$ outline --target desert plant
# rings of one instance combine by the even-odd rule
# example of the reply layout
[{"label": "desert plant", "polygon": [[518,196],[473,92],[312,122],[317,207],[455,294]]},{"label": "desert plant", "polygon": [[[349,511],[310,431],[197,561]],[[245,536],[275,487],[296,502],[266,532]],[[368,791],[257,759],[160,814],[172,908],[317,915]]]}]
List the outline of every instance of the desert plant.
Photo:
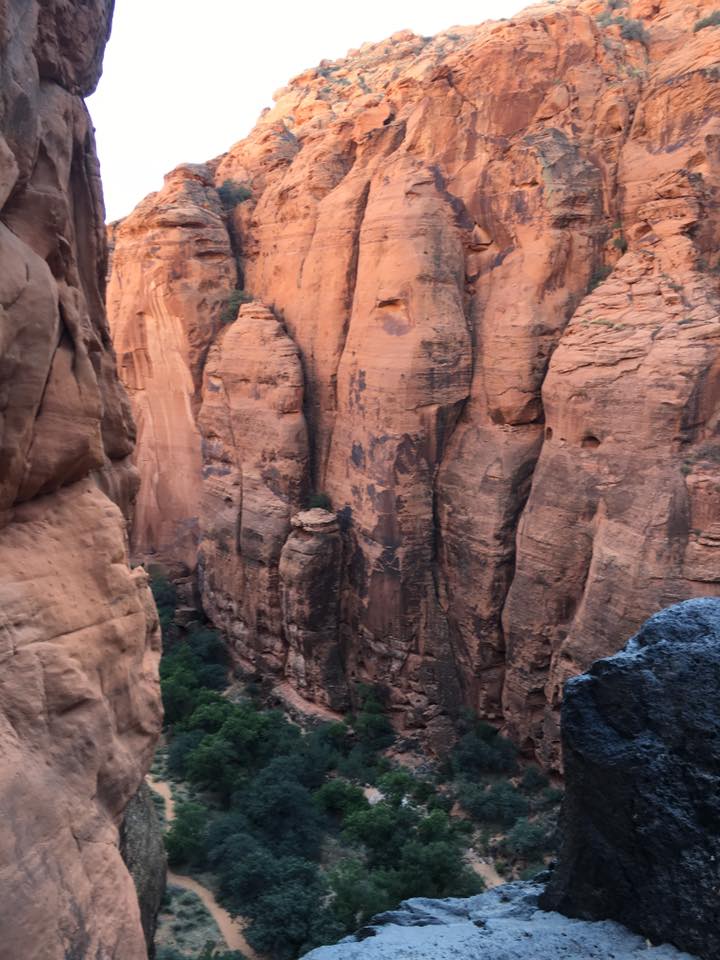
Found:
[{"label": "desert plant", "polygon": [[218,189],[218,193],[223,206],[227,209],[232,209],[239,204],[248,200],[252,195],[251,190],[245,185],[229,179],[226,179]]},{"label": "desert plant", "polygon": [[308,498],[308,508],[320,508],[332,512],[332,504],[329,496],[323,492],[312,492]]},{"label": "desert plant", "polygon": [[241,288],[235,288],[230,294],[220,315],[220,321],[223,326],[234,322],[237,317],[238,311],[241,305],[252,301],[252,296]]},{"label": "desert plant", "polygon": [[707,16],[696,21],[693,30],[697,32],[708,27],[715,26],[720,26],[720,10],[716,10]]}]

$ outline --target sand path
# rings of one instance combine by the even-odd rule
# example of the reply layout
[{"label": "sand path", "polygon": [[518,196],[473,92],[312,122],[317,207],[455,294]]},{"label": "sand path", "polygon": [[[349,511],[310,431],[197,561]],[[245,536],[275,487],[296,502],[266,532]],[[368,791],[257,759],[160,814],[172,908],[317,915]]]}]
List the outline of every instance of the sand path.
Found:
[{"label": "sand path", "polygon": [[[212,891],[195,879],[185,874],[180,874],[168,869],[167,883],[195,892],[215,921],[229,949],[241,951],[250,960],[260,960],[259,956],[247,942],[243,934],[243,920],[234,920],[228,912],[218,904]],[[167,782],[148,775],[147,780],[149,786],[164,799],[165,807],[165,820],[168,825],[175,817],[175,804],[170,788]]]}]

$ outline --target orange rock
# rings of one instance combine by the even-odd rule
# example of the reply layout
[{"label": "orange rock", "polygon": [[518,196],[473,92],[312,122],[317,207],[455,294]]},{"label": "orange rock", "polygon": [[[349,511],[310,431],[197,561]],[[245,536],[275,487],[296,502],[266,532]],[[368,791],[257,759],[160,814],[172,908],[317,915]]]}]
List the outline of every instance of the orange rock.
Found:
[{"label": "orange rock", "polygon": [[132,400],[138,431],[135,459],[141,478],[132,531],[133,551],[140,557],[156,556],[183,560],[191,569],[195,564],[199,533],[198,508],[201,495],[201,441],[196,422],[203,365],[210,344],[220,328],[222,312],[238,279],[222,209],[207,166],[183,165],[167,175],[162,191],[149,196],[133,213],[112,228],[113,258],[107,297],[109,319],[118,360],[118,372]]},{"label": "orange rock", "polygon": [[105,243],[102,200],[91,123],[83,101],[97,82],[112,9],[112,0],[29,2],[19,4],[0,0],[0,475],[0,884],[3,898],[0,949],[1,960],[36,957],[53,960],[84,956],[137,960],[147,955],[136,892],[118,849],[118,826],[150,763],[161,724],[158,678],[159,636],[157,617],[144,572],[128,566],[126,520],[116,503],[130,510],[138,478],[129,461],[135,430],[127,398],[118,382],[104,307]]},{"label": "orange rock", "polygon": [[[308,695],[319,698],[333,636],[347,683],[359,678],[387,684],[398,725],[424,728],[439,746],[447,739],[447,718],[462,702],[502,724],[549,765],[558,765],[556,711],[562,679],[616,648],[655,607],[684,597],[720,591],[715,550],[720,508],[712,471],[717,413],[718,215],[719,203],[717,29],[692,30],[702,11],[673,1],[633,0],[618,13],[597,2],[537,5],[508,21],[446,31],[431,40],[404,32],[302,73],[281,90],[250,136],[215,163],[215,185],[237,179],[252,193],[228,218],[245,285],[285,325],[278,362],[295,349],[300,359],[309,448],[306,488],[326,493],[341,519],[343,544],[337,625],[324,608],[317,629],[308,618],[316,578],[336,590],[318,539],[307,562],[298,553],[297,533],[282,547],[295,500],[285,486],[279,515],[274,494],[254,485],[250,528],[261,532],[266,579],[240,577],[259,551],[233,534],[245,524],[237,454],[258,462],[257,419],[230,421],[205,379],[204,406],[220,422],[209,450],[201,581],[209,614],[233,635],[238,656],[285,675]],[[243,369],[243,397],[265,397],[264,373],[227,354],[227,334],[216,347],[227,377]],[[281,591],[289,614],[280,613],[274,564],[281,555]],[[264,460],[272,464],[273,425],[261,440]]]}]

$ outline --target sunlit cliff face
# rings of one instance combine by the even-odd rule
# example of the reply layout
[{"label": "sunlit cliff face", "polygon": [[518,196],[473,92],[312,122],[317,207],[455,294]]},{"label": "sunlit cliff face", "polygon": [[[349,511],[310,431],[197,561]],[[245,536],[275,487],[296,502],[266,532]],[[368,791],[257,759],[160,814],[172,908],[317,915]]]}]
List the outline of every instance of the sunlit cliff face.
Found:
[{"label": "sunlit cliff face", "polygon": [[[519,743],[549,765],[558,765],[557,708],[563,681],[596,658],[616,650],[650,612],[676,599],[717,592],[715,528],[719,510],[715,474],[718,139],[715,29],[693,30],[701,11],[637,2],[618,13],[599,4],[539,6],[509,21],[450,31],[428,41],[405,32],[295,77],[248,137],[205,168],[180,168],[119,227],[109,305],[122,375],[132,390],[142,434],[136,461],[147,482],[133,535],[138,550],[187,561],[196,548],[204,608],[231,639],[238,659],[291,681],[309,697],[342,708],[350,678],[387,684],[398,726],[421,729],[439,747],[447,742],[449,719],[462,703],[504,724]],[[315,492],[325,494],[342,521],[342,557],[316,569],[339,568],[335,581],[280,562],[293,517]],[[297,623],[319,581],[334,596],[330,626]],[[256,300],[221,330],[221,302],[235,284]],[[228,182],[251,194],[222,213],[216,190]],[[202,460],[202,479],[183,466]],[[267,360],[251,368],[243,360],[251,354]]]}]

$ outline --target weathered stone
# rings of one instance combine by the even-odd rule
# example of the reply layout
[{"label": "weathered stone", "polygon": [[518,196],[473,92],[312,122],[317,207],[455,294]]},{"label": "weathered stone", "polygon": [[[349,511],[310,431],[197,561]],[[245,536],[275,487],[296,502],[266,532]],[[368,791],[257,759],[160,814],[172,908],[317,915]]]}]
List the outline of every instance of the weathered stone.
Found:
[{"label": "weathered stone", "polygon": [[720,599],[696,599],[670,607],[648,620],[620,654],[596,662],[586,674],[567,682],[562,710],[562,734],[566,779],[560,862],[541,901],[543,906],[582,919],[615,919],[657,943],[667,941],[710,960],[720,958],[720,928],[718,924],[718,895],[720,847]]},{"label": "weathered stone", "polygon": [[155,809],[150,788],[144,782],[127,806],[120,829],[120,852],[134,883],[140,908],[141,919],[149,957],[155,956],[154,940],[158,914],[164,897],[166,883],[167,863],[162,828]]},{"label": "weathered stone", "polygon": [[0,811],[1,960],[106,958],[140,960],[147,954],[136,893],[118,848],[118,826],[150,763],[162,720],[157,673],[160,650],[157,616],[144,572],[128,566],[126,518],[136,490],[136,475],[128,460],[135,432],[127,398],[118,382],[104,307],[105,241],[102,199],[92,125],[82,99],[97,83],[113,5],[112,0],[0,0]]},{"label": "weathered stone", "polygon": [[396,960],[401,957],[411,960],[544,960],[637,960],[694,960],[691,956],[670,946],[648,946],[645,940],[614,922],[585,922],[538,910],[537,902],[541,887],[532,883],[511,883],[468,899],[431,900],[418,898],[404,902],[398,909],[375,918],[355,936],[348,938],[333,946],[321,947],[307,954],[308,960]]},{"label": "weathered stone", "polygon": [[336,515],[324,509],[315,508],[295,515],[291,520],[292,530],[281,551],[279,569],[284,638],[287,646],[287,659],[283,673],[306,699],[323,703],[336,710],[344,710],[349,706],[347,685],[340,650],[340,595],[343,543]]},{"label": "weathered stone", "polygon": [[163,189],[145,199],[128,218],[111,227],[113,258],[107,298],[109,320],[118,357],[118,372],[131,398],[138,427],[138,440],[134,458],[140,473],[141,484],[133,519],[132,548],[138,558],[183,561],[190,570],[195,566],[200,532],[199,509],[202,492],[202,463],[201,438],[197,426],[202,372],[209,347],[220,328],[222,312],[238,277],[220,204],[208,166],[185,164],[167,175]]}]

